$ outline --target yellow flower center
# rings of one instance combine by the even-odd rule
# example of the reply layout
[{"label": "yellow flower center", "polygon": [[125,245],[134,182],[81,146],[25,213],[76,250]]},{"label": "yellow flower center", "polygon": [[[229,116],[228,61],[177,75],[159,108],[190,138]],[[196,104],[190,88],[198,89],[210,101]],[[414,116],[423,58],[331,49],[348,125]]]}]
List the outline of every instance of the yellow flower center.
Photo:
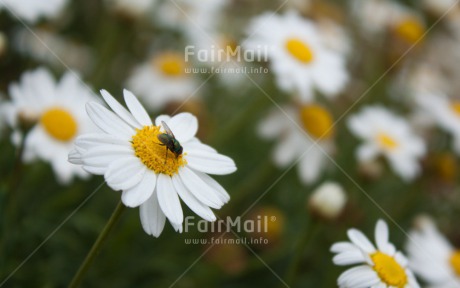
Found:
[{"label": "yellow flower center", "polygon": [[450,258],[450,263],[455,272],[459,277],[460,275],[460,250],[456,250]]},{"label": "yellow flower center", "polygon": [[307,44],[300,40],[296,38],[290,38],[286,43],[286,48],[291,55],[296,59],[305,64],[307,64],[313,61],[314,57],[313,52],[309,46]]},{"label": "yellow flower center", "polygon": [[458,101],[454,101],[451,105],[452,110],[460,117],[460,102]]},{"label": "yellow flower center", "polygon": [[385,283],[390,286],[394,287],[403,288],[407,283],[407,276],[404,268],[399,264],[397,262],[394,258],[388,255],[381,252],[377,252],[373,254],[372,253],[371,258],[374,264],[373,268],[377,273],[380,279]]},{"label": "yellow flower center", "polygon": [[157,136],[164,133],[160,131],[160,126],[146,126],[141,129],[137,129],[136,133],[132,138],[132,144],[136,156],[140,159],[142,163],[157,174],[161,173],[171,176],[178,173],[179,168],[183,166],[187,163],[183,156],[184,154],[177,156],[159,141]]},{"label": "yellow flower center", "polygon": [[379,133],[377,137],[378,138],[377,140],[381,147],[385,149],[392,150],[398,147],[399,145],[392,137],[385,133]]},{"label": "yellow flower center", "polygon": [[67,142],[71,140],[76,136],[78,128],[77,122],[71,114],[65,110],[61,108],[51,108],[42,115],[40,120],[41,124],[46,132],[55,139],[63,142]]},{"label": "yellow flower center", "polygon": [[184,58],[181,54],[170,52],[166,52],[155,57],[153,61],[156,66],[164,75],[171,77],[175,77],[183,75],[185,72],[186,65],[185,64]]},{"label": "yellow flower center", "polygon": [[322,107],[318,105],[306,105],[301,108],[300,113],[301,122],[305,130],[312,136],[317,139],[330,139],[334,133],[333,124],[333,119],[331,114],[327,110]]},{"label": "yellow flower center", "polygon": [[418,19],[414,18],[408,18],[403,20],[395,27],[395,31],[398,36],[409,43],[414,43],[420,40],[425,32],[425,28],[421,22]]}]

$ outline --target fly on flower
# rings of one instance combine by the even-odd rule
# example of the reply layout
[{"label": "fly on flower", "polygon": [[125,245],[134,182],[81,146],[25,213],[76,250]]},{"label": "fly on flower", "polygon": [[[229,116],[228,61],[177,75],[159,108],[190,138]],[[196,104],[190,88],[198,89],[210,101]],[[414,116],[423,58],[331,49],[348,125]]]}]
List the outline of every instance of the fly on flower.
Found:
[{"label": "fly on flower", "polygon": [[157,136],[158,140],[162,143],[161,146],[166,146],[165,162],[166,164],[167,158],[167,151],[169,150],[176,155],[176,158],[183,153],[183,148],[180,143],[175,137],[173,133],[167,124],[163,121],[161,121],[161,123],[166,132],[167,133],[160,134]]}]

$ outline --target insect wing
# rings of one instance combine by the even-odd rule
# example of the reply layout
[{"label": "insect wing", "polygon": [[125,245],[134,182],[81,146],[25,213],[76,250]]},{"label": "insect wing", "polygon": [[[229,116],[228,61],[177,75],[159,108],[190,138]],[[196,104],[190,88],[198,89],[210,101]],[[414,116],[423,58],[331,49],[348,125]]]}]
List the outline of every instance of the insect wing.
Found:
[{"label": "insect wing", "polygon": [[163,121],[161,121],[163,127],[168,135],[172,136],[174,139],[175,137],[173,133],[167,124]]}]

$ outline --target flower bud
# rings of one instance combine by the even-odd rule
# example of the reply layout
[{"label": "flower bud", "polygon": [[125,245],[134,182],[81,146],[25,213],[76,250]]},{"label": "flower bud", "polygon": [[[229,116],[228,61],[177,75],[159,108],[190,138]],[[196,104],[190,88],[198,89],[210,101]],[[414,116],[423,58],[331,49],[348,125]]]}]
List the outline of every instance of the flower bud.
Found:
[{"label": "flower bud", "polygon": [[342,187],[336,183],[330,182],[326,182],[316,189],[311,196],[308,203],[311,212],[315,215],[325,219],[332,220],[338,217],[344,209],[347,199],[346,195]]}]

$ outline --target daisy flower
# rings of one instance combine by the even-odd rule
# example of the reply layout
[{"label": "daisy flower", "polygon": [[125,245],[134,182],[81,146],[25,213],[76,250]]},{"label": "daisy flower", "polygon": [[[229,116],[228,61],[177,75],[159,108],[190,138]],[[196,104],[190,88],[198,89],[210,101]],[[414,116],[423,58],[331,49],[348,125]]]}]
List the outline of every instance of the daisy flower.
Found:
[{"label": "daisy flower", "polygon": [[418,228],[410,233],[412,241],[407,243],[408,257],[410,261],[410,266],[413,271],[424,280],[433,288],[451,288],[460,287],[460,249],[454,248],[442,234],[438,230],[431,219],[423,219]]},{"label": "daisy flower", "polygon": [[348,120],[347,125],[353,134],[365,141],[357,150],[357,157],[359,161],[366,162],[374,160],[377,156],[382,155],[388,160],[390,165],[396,173],[406,181],[412,180],[420,171],[419,159],[423,157],[426,151],[424,142],[419,137],[415,135],[408,123],[402,118],[380,106],[368,106],[356,115],[351,116]]},{"label": "daisy flower", "polygon": [[27,0],[2,0],[0,3],[0,9],[4,8],[13,14],[28,22],[33,23],[37,22],[41,17],[52,18],[56,18],[66,5],[69,0],[49,0],[45,1]]},{"label": "daisy flower", "polygon": [[[91,132],[96,128],[87,116],[85,110],[86,102],[96,99],[90,90],[71,72],[66,73],[57,84],[49,71],[40,68],[23,74],[19,83],[12,84],[9,88],[9,94],[12,100],[5,103],[5,109],[8,123],[14,129],[13,142],[18,146],[21,138],[25,136],[23,160],[27,163],[39,159],[50,163],[58,180],[62,183],[69,183],[74,176],[85,177],[89,175],[83,170],[67,162],[67,155],[73,146],[73,140],[81,133]],[[21,135],[20,122],[21,118],[33,125],[27,135]]]},{"label": "daisy flower", "polygon": [[243,44],[247,52],[252,51],[256,54],[258,59],[265,59],[270,60],[270,66],[276,77],[277,85],[285,92],[298,94],[303,102],[310,102],[313,98],[315,90],[329,97],[336,96],[344,87],[348,79],[348,74],[346,70],[345,56],[338,52],[326,46],[317,26],[312,22],[303,18],[291,10],[283,15],[274,15],[270,13],[263,14],[252,21],[247,32],[249,36]]},{"label": "daisy flower", "polygon": [[452,135],[454,140],[453,144],[455,152],[460,155],[460,101],[458,100],[450,99],[444,95],[440,94],[433,94],[427,93],[425,94],[421,94],[416,97],[416,100],[422,109],[443,129]]},{"label": "daisy flower", "polygon": [[185,60],[184,54],[175,52],[158,53],[149,61],[137,67],[127,81],[128,88],[138,95],[143,103],[150,109],[160,109],[168,103],[172,101],[179,101],[184,100],[191,96],[198,88],[198,84],[191,74],[187,73],[188,66]]},{"label": "daisy flower", "polygon": [[[326,168],[328,159],[325,153],[333,153],[335,149],[333,138],[334,132],[332,128],[333,122],[332,115],[324,107],[314,104],[309,104],[299,108],[290,106],[282,108],[285,113],[278,110],[273,110],[267,118],[261,121],[258,127],[258,132],[261,137],[267,139],[279,139],[274,149],[272,157],[275,164],[280,167],[285,167],[296,160],[303,155],[298,165],[298,170],[299,176],[303,183],[309,184],[315,181],[321,176],[321,172]],[[301,126],[303,130],[299,129]]]},{"label": "daisy flower", "polygon": [[396,250],[393,244],[389,242],[389,230],[385,221],[378,220],[375,230],[375,237],[376,247],[361,231],[354,229],[349,229],[347,234],[351,242],[340,242],[335,244],[331,247],[331,251],[336,254],[333,259],[334,264],[342,266],[343,265],[361,264],[361,265],[351,268],[340,275],[337,282],[340,288],[390,288],[394,287],[401,288],[416,288],[420,287],[408,265],[408,261],[402,253]]},{"label": "daisy flower", "polygon": [[[210,208],[219,209],[231,199],[225,189],[207,174],[223,175],[235,172],[236,168],[233,160],[216,152],[213,148],[200,142],[195,136],[198,128],[197,118],[187,112],[171,117],[164,115],[157,117],[154,124],[136,97],[130,91],[124,90],[124,99],[129,111],[120,104],[106,91],[102,90],[102,96],[112,111],[97,103],[93,102],[87,104],[88,115],[103,132],[80,136],[75,143],[76,148],[69,156],[69,161],[83,166],[85,170],[93,174],[105,176],[105,180],[112,189],[122,191],[121,200],[128,207],[140,207],[140,217],[143,228],[147,234],[158,237],[163,230],[166,217],[177,231],[182,232],[183,214],[179,198],[193,211],[205,220],[212,221],[217,219]],[[177,141],[174,146],[177,153],[173,153],[159,140],[158,136],[163,137],[167,130],[168,126]]]}]

